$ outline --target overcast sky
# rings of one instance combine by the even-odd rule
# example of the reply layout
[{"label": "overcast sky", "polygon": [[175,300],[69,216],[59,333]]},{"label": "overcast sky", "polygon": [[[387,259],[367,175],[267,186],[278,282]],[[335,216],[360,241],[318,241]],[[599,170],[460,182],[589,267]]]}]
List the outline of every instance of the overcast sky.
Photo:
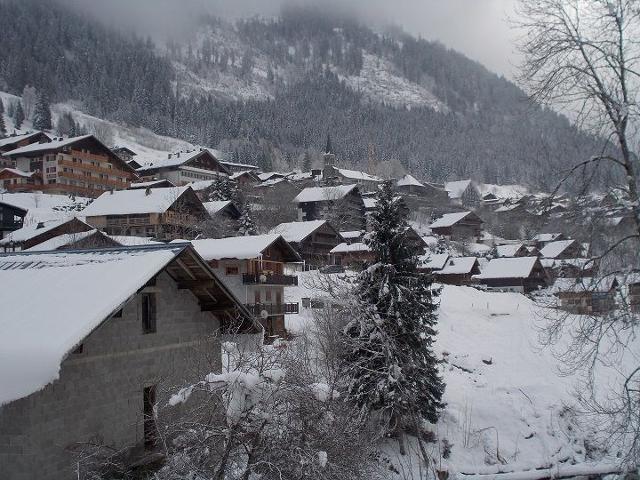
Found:
[{"label": "overcast sky", "polygon": [[[409,32],[431,40],[439,40],[446,45],[462,52],[471,58],[479,61],[492,70],[510,76],[517,61],[514,45],[514,34],[506,20],[513,12],[514,0],[287,0],[287,3],[308,3],[325,8],[333,9],[337,6],[350,9],[365,20],[377,23],[395,23]],[[64,0],[75,5],[89,10],[104,18],[108,18],[127,27],[135,26],[147,33],[153,34],[185,30],[198,11],[207,10],[212,13],[225,16],[277,15],[283,0]]]}]

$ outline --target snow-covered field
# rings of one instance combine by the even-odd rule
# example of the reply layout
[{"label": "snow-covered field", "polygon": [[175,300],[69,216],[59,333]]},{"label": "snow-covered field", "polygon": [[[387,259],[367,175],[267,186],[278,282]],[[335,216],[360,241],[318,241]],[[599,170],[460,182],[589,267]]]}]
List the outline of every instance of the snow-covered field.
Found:
[{"label": "snow-covered field", "polygon": [[[568,406],[573,404],[572,392],[576,379],[560,375],[558,361],[549,350],[539,347],[538,337],[542,311],[532,300],[518,293],[490,293],[472,288],[446,285],[443,289],[440,300],[438,334],[436,350],[443,360],[443,372],[446,384],[445,400],[448,405],[434,431],[441,442],[445,439],[452,445],[450,458],[441,458],[443,443],[430,444],[431,454],[441,463],[440,467],[451,472],[474,473],[520,472],[542,467],[556,467],[562,465],[581,464],[587,460],[584,440],[587,436],[574,422]],[[318,273],[307,272],[299,274],[299,287],[287,289],[287,301],[299,301],[304,297],[324,297],[323,293],[308,287]],[[287,328],[294,333],[313,330],[313,310],[300,308],[301,314],[286,316]],[[416,458],[398,456],[396,443],[390,441],[387,449],[391,463],[401,470],[417,468]]]}]

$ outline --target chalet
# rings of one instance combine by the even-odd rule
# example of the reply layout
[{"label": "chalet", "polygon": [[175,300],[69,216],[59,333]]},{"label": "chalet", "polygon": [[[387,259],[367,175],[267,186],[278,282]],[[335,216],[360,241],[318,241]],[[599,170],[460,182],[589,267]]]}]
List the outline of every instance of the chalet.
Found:
[{"label": "chalet", "polygon": [[418,270],[424,273],[432,273],[436,271],[442,270],[446,265],[449,258],[449,253],[426,253],[419,258],[420,261],[419,265]]},{"label": "chalet", "polygon": [[441,269],[432,271],[436,281],[444,284],[459,285],[468,285],[472,283],[473,276],[480,273],[480,268],[478,260],[476,257],[449,257]]},{"label": "chalet", "polygon": [[323,158],[322,181],[325,185],[330,186],[345,184],[356,184],[360,186],[361,191],[376,191],[378,187],[383,181],[381,178],[364,172],[340,168],[336,167],[336,156],[331,153],[325,153]]},{"label": "chalet", "polygon": [[155,408],[166,403],[177,387],[201,379],[208,373],[222,371],[221,333],[237,330],[248,335],[236,336],[260,341],[262,328],[188,243],[160,246],[54,252],[15,253],[0,256],[0,303],[2,307],[0,344],[3,360],[0,364],[0,430],[0,462],[3,478],[53,480],[77,478],[78,446],[91,444],[122,453],[132,465],[156,450],[156,420],[165,418],[165,410]]},{"label": "chalet", "polygon": [[301,262],[301,256],[279,235],[258,235],[251,236],[196,240],[192,241],[194,248],[202,256],[217,275],[245,306],[251,312],[261,320],[267,338],[286,337],[285,315],[299,313],[298,303],[285,303],[285,286],[294,286],[298,284],[297,276],[285,273],[286,264]]},{"label": "chalet", "polygon": [[576,258],[556,259],[542,258],[541,261],[542,265],[553,278],[567,278],[590,277],[594,276],[597,273],[599,265],[597,259],[583,258]]},{"label": "chalet", "polygon": [[444,205],[448,203],[448,194],[444,187],[428,182],[419,182],[416,178],[409,174],[407,174],[395,183],[395,188],[398,194],[415,196],[430,200],[428,204]]},{"label": "chalet", "polygon": [[640,313],[640,275],[636,274],[632,274],[627,277],[624,282],[627,286],[628,304],[632,312],[636,313]]},{"label": "chalet", "polygon": [[10,159],[6,158],[2,159],[2,155],[10,151],[32,144],[50,142],[51,138],[43,132],[39,131],[18,135],[13,135],[0,139],[0,165],[2,165],[2,161],[5,160],[5,165],[10,167],[13,165]]},{"label": "chalet", "polygon": [[575,240],[559,240],[557,241],[552,241],[547,243],[540,249],[540,253],[543,258],[558,259],[563,259],[578,258],[582,256],[583,250],[583,246]]},{"label": "chalet", "polygon": [[209,215],[212,219],[221,218],[231,221],[237,221],[241,217],[241,213],[237,206],[230,200],[225,201],[218,201],[204,202],[203,205]]},{"label": "chalet", "polygon": [[353,231],[343,231],[339,232],[341,236],[347,244],[357,243],[362,242],[365,232],[360,230],[355,230]]},{"label": "chalet", "polygon": [[61,235],[69,235],[92,231],[93,227],[75,217],[39,222],[35,222],[12,232],[0,241],[0,245],[7,251],[26,250]]},{"label": "chalet", "polygon": [[112,152],[126,162],[129,163],[133,161],[136,163],[133,159],[137,154],[137,153],[127,147],[121,146],[117,146],[112,148]]},{"label": "chalet", "polygon": [[233,162],[223,161],[221,159],[220,163],[229,171],[233,173],[244,172],[251,172],[256,173],[261,169],[258,166],[249,164]]},{"label": "chalet", "polygon": [[328,222],[324,220],[314,220],[316,221],[294,222],[283,223],[273,228],[270,233],[282,235],[285,240],[290,243],[293,247],[300,255],[307,265],[314,266],[318,266],[330,264],[330,253],[333,248],[344,242],[338,231]]},{"label": "chalet", "polygon": [[479,275],[475,275],[473,279],[486,286],[489,290],[508,291],[526,293],[533,291],[539,288],[547,286],[548,282],[548,276],[540,261],[537,257],[520,257],[516,258],[499,258],[491,260],[484,267]]},{"label": "chalet", "polygon": [[42,187],[43,181],[42,176],[40,172],[28,172],[8,167],[0,170],[0,189],[1,189],[11,192],[27,192],[35,190],[38,186]]},{"label": "chalet", "polygon": [[294,198],[293,202],[298,208],[298,220],[302,221],[321,220],[329,220],[335,226],[342,230],[365,229],[365,207],[358,185],[340,185],[331,187],[310,187],[303,190]]},{"label": "chalet", "polygon": [[86,208],[81,213],[89,224],[111,235],[136,235],[152,237],[164,240],[170,240],[178,238],[193,238],[196,234],[197,224],[208,216],[207,211],[193,190],[187,186],[182,187],[150,189],[142,190],[127,190],[104,193]]},{"label": "chalet", "polygon": [[49,142],[31,144],[5,153],[5,157],[10,158],[17,169],[26,172],[38,172],[42,178],[42,184],[32,186],[32,190],[71,195],[80,195],[95,198],[105,191],[111,190],[126,189],[137,176],[134,170],[93,135],[85,135],[64,139],[59,138]]},{"label": "chalet", "polygon": [[338,265],[345,266],[349,265],[354,267],[358,267],[374,261],[375,259],[375,255],[366,244],[361,242],[349,243],[344,242],[331,249],[330,253],[333,264]]},{"label": "chalet", "polygon": [[462,180],[458,181],[446,182],[443,187],[447,192],[450,199],[458,204],[468,208],[475,208],[481,203],[482,199],[480,191],[476,183],[472,180]]},{"label": "chalet", "polygon": [[560,241],[561,240],[565,240],[564,234],[560,233],[542,233],[534,236],[531,241],[533,245],[540,249],[546,244],[550,242]]},{"label": "chalet", "polygon": [[250,170],[241,171],[232,173],[229,177],[237,183],[239,187],[247,187],[256,185],[260,183],[261,181],[255,171]]},{"label": "chalet", "polygon": [[164,179],[160,179],[158,180],[154,180],[143,182],[134,182],[129,186],[129,190],[139,189],[156,188],[165,188],[176,187],[173,183],[168,180]]},{"label": "chalet", "polygon": [[257,175],[261,182],[264,182],[277,179],[284,179],[288,177],[289,175],[288,173],[284,173],[271,171],[272,172],[268,172],[258,173]]},{"label": "chalet", "polygon": [[500,245],[496,246],[495,250],[497,258],[508,257],[524,257],[531,256],[529,251],[525,245],[521,243],[514,244],[510,244]]},{"label": "chalet", "polygon": [[23,226],[25,216],[27,215],[28,210],[21,206],[3,202],[4,195],[0,195],[0,239],[3,239],[12,232],[19,229]]},{"label": "chalet", "polygon": [[588,314],[598,315],[607,313],[611,311],[615,308],[615,295],[618,285],[618,281],[612,276],[606,276],[601,278],[596,279],[592,277],[568,278],[558,278],[554,283],[552,289],[554,294],[559,300],[559,307],[571,313],[587,315]]},{"label": "chalet", "polygon": [[449,213],[442,216],[429,226],[434,234],[444,236],[452,240],[459,240],[478,239],[481,234],[481,230],[483,222],[474,212],[463,212]]},{"label": "chalet", "polygon": [[212,180],[222,175],[228,177],[231,173],[218,159],[209,149],[201,149],[196,151],[169,153],[165,159],[158,159],[144,165],[136,171],[146,181],[150,180],[165,179],[178,186],[183,186],[191,182],[205,180]]},{"label": "chalet", "polygon": [[118,247],[122,246],[119,242],[96,229],[82,232],[62,234],[51,238],[25,250],[28,252],[62,250],[95,249]]}]

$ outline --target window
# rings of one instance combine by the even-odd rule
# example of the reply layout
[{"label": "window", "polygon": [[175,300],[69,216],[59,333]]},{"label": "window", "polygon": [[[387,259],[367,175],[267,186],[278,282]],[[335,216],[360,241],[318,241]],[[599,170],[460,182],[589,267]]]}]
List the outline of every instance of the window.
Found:
[{"label": "window", "polygon": [[237,275],[239,274],[239,270],[238,266],[227,266],[225,270],[225,274],[228,275]]},{"label": "window", "polygon": [[156,427],[154,411],[156,403],[156,386],[152,385],[144,388],[143,393],[143,418],[144,440],[144,446],[146,450],[153,449],[156,443]]},{"label": "window", "polygon": [[156,318],[156,298],[155,293],[142,293],[142,322],[143,334],[155,333],[157,331]]}]

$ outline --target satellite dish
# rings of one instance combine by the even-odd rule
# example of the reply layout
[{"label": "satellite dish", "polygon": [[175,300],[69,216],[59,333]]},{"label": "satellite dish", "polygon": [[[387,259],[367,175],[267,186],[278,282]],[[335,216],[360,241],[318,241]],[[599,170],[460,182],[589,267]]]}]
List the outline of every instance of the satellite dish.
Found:
[{"label": "satellite dish", "polygon": [[265,274],[261,274],[259,278],[260,282],[262,283],[266,283],[267,281],[267,276]]},{"label": "satellite dish", "polygon": [[260,315],[261,318],[265,320],[267,319],[269,315],[267,310],[261,310]]}]

